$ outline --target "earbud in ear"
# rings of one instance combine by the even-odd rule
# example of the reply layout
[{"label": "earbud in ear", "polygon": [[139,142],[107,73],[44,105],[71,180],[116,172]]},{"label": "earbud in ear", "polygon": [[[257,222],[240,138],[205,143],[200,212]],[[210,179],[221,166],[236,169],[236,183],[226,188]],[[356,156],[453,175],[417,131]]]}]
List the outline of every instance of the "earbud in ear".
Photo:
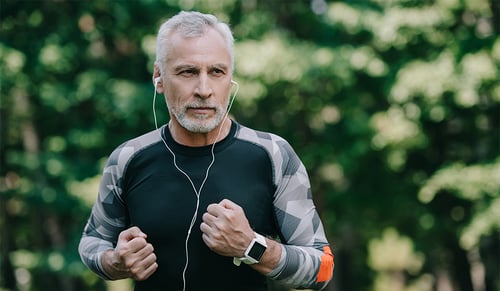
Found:
[{"label": "earbud in ear", "polygon": [[161,80],[161,77],[157,77],[154,79],[154,83],[155,87],[157,86],[158,82],[162,81]]}]

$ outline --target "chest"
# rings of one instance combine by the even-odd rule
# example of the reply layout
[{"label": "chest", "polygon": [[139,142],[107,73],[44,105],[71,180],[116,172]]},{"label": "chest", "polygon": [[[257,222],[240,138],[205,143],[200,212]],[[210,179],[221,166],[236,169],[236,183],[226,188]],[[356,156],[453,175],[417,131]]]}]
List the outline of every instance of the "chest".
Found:
[{"label": "chest", "polygon": [[[139,226],[152,239],[158,241],[173,241],[181,234],[185,234],[193,217],[197,216],[193,230],[195,234],[199,231],[201,217],[210,203],[217,203],[224,199],[229,199],[243,208],[251,226],[259,232],[271,235],[275,234],[273,207],[273,194],[275,190],[272,174],[272,166],[267,156],[259,152],[253,153],[247,150],[227,151],[217,154],[215,160],[207,175],[207,168],[211,161],[211,156],[192,157],[178,156],[176,161],[179,168],[175,167],[171,155],[165,154],[156,155],[139,159],[129,167],[123,189],[130,225]],[[200,207],[195,209],[198,202]]]}]

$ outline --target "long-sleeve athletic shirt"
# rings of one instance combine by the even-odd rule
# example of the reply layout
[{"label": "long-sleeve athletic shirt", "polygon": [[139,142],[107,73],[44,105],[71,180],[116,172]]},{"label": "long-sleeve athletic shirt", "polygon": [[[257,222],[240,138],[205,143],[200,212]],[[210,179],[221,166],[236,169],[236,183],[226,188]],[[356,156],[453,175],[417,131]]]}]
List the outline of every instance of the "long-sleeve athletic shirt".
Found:
[{"label": "long-sleeve athletic shirt", "polygon": [[[304,166],[288,142],[276,135],[251,129],[233,121],[229,135],[214,145],[215,160],[200,194],[200,205],[195,224],[188,240],[189,262],[185,278],[186,290],[267,290],[267,278],[279,281],[291,287],[300,288],[323,289],[331,279],[333,270],[333,257],[320,219],[312,200],[309,178]],[[198,190],[212,159],[212,146],[188,147],[175,142],[166,125],[158,129],[128,141],[116,148],[109,157],[101,179],[97,199],[83,232],[79,247],[79,253],[84,263],[93,271],[105,279],[110,279],[101,266],[100,259],[103,252],[115,247],[120,232],[132,226],[137,226],[147,235],[147,239],[154,247],[158,265],[156,272],[146,280],[135,283],[135,290],[182,290],[183,284],[182,274],[186,261],[185,247],[187,232],[196,207],[196,195],[188,179],[174,166],[173,155],[167,149],[164,142],[172,149],[178,166],[189,175]],[[224,199],[229,199],[242,207],[251,226],[256,232],[279,241],[282,245],[282,256],[276,268],[266,275],[262,275],[247,265],[235,266],[232,258],[219,255],[212,251],[204,244],[200,229],[201,217],[209,204],[218,203]]]}]

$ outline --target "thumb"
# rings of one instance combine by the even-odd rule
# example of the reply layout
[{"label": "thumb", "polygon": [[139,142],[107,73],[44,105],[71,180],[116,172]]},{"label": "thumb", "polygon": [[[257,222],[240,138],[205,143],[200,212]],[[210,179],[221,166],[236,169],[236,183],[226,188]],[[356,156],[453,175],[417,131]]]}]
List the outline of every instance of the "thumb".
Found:
[{"label": "thumb", "polygon": [[147,236],[146,234],[142,232],[140,228],[136,226],[130,227],[132,228],[127,229],[120,234],[119,239],[119,240],[128,241],[129,241],[137,237],[141,237],[145,239]]},{"label": "thumb", "polygon": [[239,206],[239,205],[228,199],[223,199],[220,203],[219,201],[219,205],[226,209],[229,209],[234,210],[238,208]]}]

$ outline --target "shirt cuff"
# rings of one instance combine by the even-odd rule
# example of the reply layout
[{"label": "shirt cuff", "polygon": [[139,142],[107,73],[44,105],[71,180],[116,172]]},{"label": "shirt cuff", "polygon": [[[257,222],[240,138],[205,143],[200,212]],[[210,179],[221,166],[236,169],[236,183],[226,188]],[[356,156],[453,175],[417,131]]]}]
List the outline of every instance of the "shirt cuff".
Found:
[{"label": "shirt cuff", "polygon": [[109,250],[105,250],[105,251],[100,252],[97,257],[97,265],[98,271],[102,278],[108,280],[113,280],[112,278],[104,269],[101,262],[102,256],[104,253],[105,252]]},{"label": "shirt cuff", "polygon": [[279,261],[276,267],[265,276],[269,277],[270,279],[274,279],[276,278],[281,274],[284,269],[285,265],[287,252],[286,253],[286,248],[281,244],[280,243],[281,251],[281,256]]}]

